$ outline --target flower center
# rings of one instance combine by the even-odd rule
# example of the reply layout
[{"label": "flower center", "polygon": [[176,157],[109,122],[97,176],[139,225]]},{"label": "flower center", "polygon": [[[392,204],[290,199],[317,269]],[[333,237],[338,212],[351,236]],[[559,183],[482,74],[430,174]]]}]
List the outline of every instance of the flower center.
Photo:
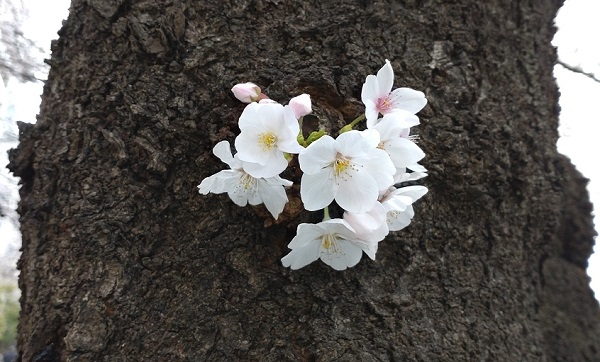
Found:
[{"label": "flower center", "polygon": [[336,236],[333,234],[327,234],[323,236],[322,242],[322,246],[326,251],[329,254],[336,253],[340,253],[341,251]]},{"label": "flower center", "polygon": [[259,134],[258,141],[259,145],[261,145],[264,151],[269,151],[273,149],[276,145],[277,141],[277,136],[272,132],[266,132]]},{"label": "flower center", "polygon": [[344,173],[348,168],[352,166],[351,162],[349,159],[342,157],[337,157],[333,165],[336,176],[340,176],[340,174]]},{"label": "flower center", "polygon": [[241,177],[238,185],[240,186],[246,191],[253,187],[255,183],[255,178],[246,173],[244,173]]},{"label": "flower center", "polygon": [[393,106],[388,96],[385,97],[377,99],[376,108],[381,114],[385,114],[392,110]]}]

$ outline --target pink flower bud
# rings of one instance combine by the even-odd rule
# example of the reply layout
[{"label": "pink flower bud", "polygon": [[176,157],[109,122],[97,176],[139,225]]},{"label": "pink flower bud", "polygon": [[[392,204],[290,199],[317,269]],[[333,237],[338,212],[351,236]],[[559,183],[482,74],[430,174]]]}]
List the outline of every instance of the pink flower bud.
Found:
[{"label": "pink flower bud", "polygon": [[296,120],[312,112],[310,96],[307,94],[303,94],[298,96],[291,99],[289,104],[296,118]]},{"label": "pink flower bud", "polygon": [[261,89],[253,83],[249,82],[247,83],[240,83],[235,85],[231,90],[236,98],[242,102],[247,103],[251,103],[260,99],[261,99]]}]

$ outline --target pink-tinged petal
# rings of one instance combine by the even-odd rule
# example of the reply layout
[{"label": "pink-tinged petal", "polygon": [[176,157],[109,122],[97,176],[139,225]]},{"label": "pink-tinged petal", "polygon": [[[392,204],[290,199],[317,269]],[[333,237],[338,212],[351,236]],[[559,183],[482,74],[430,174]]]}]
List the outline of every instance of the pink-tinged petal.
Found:
[{"label": "pink-tinged petal", "polygon": [[351,177],[344,179],[338,179],[339,184],[338,189],[335,195],[335,199],[339,206],[348,211],[358,213],[364,213],[371,209],[377,200],[379,192],[379,189],[376,182],[371,175],[370,175],[362,169],[352,173]]},{"label": "pink-tinged petal", "polygon": [[326,264],[339,271],[355,266],[360,260],[362,256],[362,250],[354,245],[342,239],[337,241],[337,242],[326,250],[321,243],[320,256],[321,260]]},{"label": "pink-tinged petal", "polygon": [[272,157],[267,160],[264,165],[252,162],[243,162],[242,166],[245,172],[256,178],[267,178],[276,176],[283,172],[287,167],[288,163],[282,154],[276,157]]},{"label": "pink-tinged petal", "polygon": [[388,140],[385,144],[384,149],[389,155],[396,168],[408,166],[414,164],[420,160],[425,156],[424,152],[413,142],[407,139],[398,137],[399,138]]},{"label": "pink-tinged petal", "polygon": [[261,94],[261,89],[254,83],[249,82],[245,83],[236,84],[231,90],[236,98],[241,101],[245,103],[250,103],[255,101],[259,99]]},{"label": "pink-tinged petal", "polygon": [[377,79],[379,88],[378,89],[377,98],[386,97],[391,92],[394,80],[394,73],[390,61],[386,59],[385,65],[378,71],[377,75]]},{"label": "pink-tinged petal", "polygon": [[314,211],[322,209],[330,204],[333,200],[337,190],[337,186],[333,180],[333,176],[331,175],[332,169],[327,169],[315,174],[310,174],[304,173],[301,180],[300,189],[301,196],[305,209],[309,211]]},{"label": "pink-tinged petal", "polygon": [[390,100],[393,107],[408,111],[412,113],[417,113],[427,104],[427,100],[423,92],[419,91],[409,88],[398,88],[393,91],[390,96]]},{"label": "pink-tinged petal", "polygon": [[387,212],[384,206],[380,203],[376,202],[373,208],[367,212],[358,214],[359,213],[344,212],[344,220],[348,222],[355,231],[359,239],[371,242],[378,242],[384,239],[388,233],[388,229],[386,221],[386,214]]},{"label": "pink-tinged petal", "polygon": [[290,100],[289,105],[294,114],[295,118],[299,119],[304,116],[309,114],[312,112],[312,108],[310,96],[307,94],[302,94],[295,97]]},{"label": "pink-tinged petal", "polygon": [[323,168],[328,166],[335,161],[336,153],[334,146],[335,141],[332,137],[325,135],[309,145],[309,146],[301,151],[298,157],[300,168],[306,174],[312,174],[320,172]]},{"label": "pink-tinged petal", "polygon": [[275,219],[277,219],[279,215],[283,210],[285,205],[288,201],[288,198],[284,188],[282,185],[277,185],[271,184],[265,180],[258,180],[258,190],[262,200],[265,206]]},{"label": "pink-tinged petal", "polygon": [[319,244],[313,245],[308,245],[304,247],[291,250],[288,254],[281,259],[283,267],[289,267],[293,270],[299,269],[313,262],[319,258]]}]

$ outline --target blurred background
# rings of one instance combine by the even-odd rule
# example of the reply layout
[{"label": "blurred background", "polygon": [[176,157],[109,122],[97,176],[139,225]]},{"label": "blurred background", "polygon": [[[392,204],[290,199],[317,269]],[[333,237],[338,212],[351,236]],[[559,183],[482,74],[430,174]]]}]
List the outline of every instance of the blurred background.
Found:
[{"label": "blurred background", "polygon": [[[19,312],[16,262],[17,263],[21,241],[17,214],[15,210],[18,202],[18,182],[5,167],[8,163],[7,151],[17,146],[18,139],[17,121],[34,123],[39,110],[40,98],[48,70],[43,60],[50,57],[50,42],[57,37],[56,32],[60,29],[62,20],[68,16],[69,0],[0,0],[0,362],[12,361],[15,356],[16,326]],[[560,62],[553,70],[561,92],[560,104],[561,108],[558,149],[569,157],[583,175],[590,179],[588,190],[595,205],[600,205],[600,170],[597,166],[600,153],[600,143],[597,139],[600,133],[600,49],[598,35],[600,31],[600,0],[566,0],[556,19],[558,31],[552,43],[557,46]],[[592,277],[591,284],[597,298],[600,294],[600,255],[594,254],[590,260],[588,274]],[[596,246],[595,251],[599,253],[600,249]]]}]

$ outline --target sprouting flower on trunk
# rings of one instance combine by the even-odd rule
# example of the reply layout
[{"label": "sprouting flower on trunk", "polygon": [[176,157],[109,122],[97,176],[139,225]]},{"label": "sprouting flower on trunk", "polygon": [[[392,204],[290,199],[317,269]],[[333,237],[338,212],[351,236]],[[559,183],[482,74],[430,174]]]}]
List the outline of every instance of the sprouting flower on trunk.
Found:
[{"label": "sprouting flower on trunk", "polygon": [[392,87],[394,82],[394,73],[389,60],[386,60],[386,64],[378,71],[377,75],[369,75],[363,85],[361,96],[362,101],[365,105],[365,114],[367,121],[367,127],[370,128],[378,122],[378,113],[383,115],[395,111],[401,111],[416,114],[426,105],[427,101],[423,93],[410,88],[398,88],[392,91]]},{"label": "sprouting flower on trunk", "polygon": [[316,224],[311,224],[303,223],[298,226],[296,235],[288,245],[291,250],[282,260],[283,266],[293,269],[299,269],[311,263],[320,258],[325,263],[336,270],[344,270],[355,265],[360,261],[363,251],[374,260],[377,247],[377,243],[368,243],[360,240],[356,233],[346,221],[339,219],[329,219]]},{"label": "sprouting flower on trunk", "polygon": [[204,179],[198,187],[201,194],[205,195],[209,193],[219,194],[226,192],[235,204],[242,206],[246,206],[246,204],[257,205],[264,203],[269,212],[270,212],[276,220],[288,201],[284,186],[291,186],[292,182],[277,176],[266,178],[256,178],[244,171],[244,165],[248,164],[240,160],[237,156],[233,157],[231,151],[229,141],[222,141],[213,147],[213,153],[225,163],[229,165],[231,169],[221,171]]},{"label": "sprouting flower on trunk", "polygon": [[288,162],[283,153],[298,154],[303,148],[298,143],[297,138],[299,131],[299,125],[291,108],[278,103],[251,103],[247,105],[239,119],[239,126],[241,133],[236,137],[235,144],[239,159],[253,164],[243,169],[254,177],[270,177],[280,174],[287,166]]},{"label": "sprouting flower on trunk", "polygon": [[[235,97],[247,105],[239,118],[240,134],[234,139],[237,152],[234,157],[228,141],[219,142],[212,151],[230,167],[204,179],[198,187],[201,194],[226,193],[239,206],[264,204],[275,219],[279,217],[288,201],[285,188],[293,183],[278,176],[283,172],[295,181],[300,180],[300,196],[305,210],[316,211],[323,209],[324,220],[318,224],[302,223],[297,227],[297,234],[288,245],[291,250],[282,260],[283,266],[299,269],[319,259],[336,270],[344,270],[357,264],[365,253],[374,261],[379,245],[391,231],[397,231],[409,225],[414,215],[413,203],[428,192],[424,186],[401,186],[404,182],[417,180],[427,176],[427,170],[418,163],[425,155],[411,134],[411,128],[419,124],[419,118],[415,115],[428,103],[423,93],[409,88],[392,89],[394,81],[394,72],[388,60],[376,75],[368,75],[360,93],[366,110],[337,131],[338,137],[334,139],[327,134],[334,131],[320,128],[325,122],[304,119],[306,115],[312,113],[312,102],[309,94],[302,94],[291,99],[286,106],[270,98],[254,83],[239,83],[231,89]],[[278,222],[284,224],[290,222],[299,213],[294,205]],[[337,218],[330,218],[329,206],[334,200],[339,207],[331,208]],[[358,124],[366,119],[366,128]],[[329,114],[320,110],[316,114]],[[319,128],[311,129],[317,123]]]},{"label": "sprouting flower on trunk", "polygon": [[378,197],[380,191],[392,185],[395,168],[386,152],[377,148],[379,141],[379,135],[377,131],[349,131],[342,134],[335,139],[327,135],[322,137],[310,145],[300,153],[299,158],[300,169],[304,172],[301,181],[301,197],[306,209],[310,211],[321,209],[327,206],[335,199],[339,206],[351,212],[362,213],[372,209]]}]

